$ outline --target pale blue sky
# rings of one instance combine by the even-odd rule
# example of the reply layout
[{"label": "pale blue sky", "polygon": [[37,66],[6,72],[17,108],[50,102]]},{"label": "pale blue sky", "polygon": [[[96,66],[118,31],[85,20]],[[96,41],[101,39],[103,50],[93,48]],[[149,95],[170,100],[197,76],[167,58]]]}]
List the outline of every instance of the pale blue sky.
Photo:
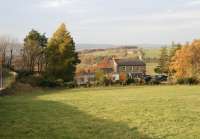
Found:
[{"label": "pale blue sky", "polygon": [[182,42],[190,41],[196,38],[200,38],[200,0],[0,0],[0,35],[7,34],[22,40],[25,35],[33,28],[42,32],[46,32],[48,36],[51,36],[60,23],[65,22],[72,35],[77,43],[87,43],[120,44],[156,43],[170,43],[171,41]]}]

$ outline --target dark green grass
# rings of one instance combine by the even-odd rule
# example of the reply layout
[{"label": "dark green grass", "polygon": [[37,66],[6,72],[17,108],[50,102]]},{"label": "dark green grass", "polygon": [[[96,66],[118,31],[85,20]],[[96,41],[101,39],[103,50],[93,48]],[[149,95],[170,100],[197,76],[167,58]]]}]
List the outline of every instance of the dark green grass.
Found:
[{"label": "dark green grass", "polygon": [[65,139],[145,139],[196,139],[200,138],[200,86],[156,86],[154,87],[149,87],[105,88],[87,89],[61,90],[41,90],[33,91],[32,93],[26,92],[19,95],[2,97],[0,99],[0,138],[11,138],[28,139],[32,138]]}]

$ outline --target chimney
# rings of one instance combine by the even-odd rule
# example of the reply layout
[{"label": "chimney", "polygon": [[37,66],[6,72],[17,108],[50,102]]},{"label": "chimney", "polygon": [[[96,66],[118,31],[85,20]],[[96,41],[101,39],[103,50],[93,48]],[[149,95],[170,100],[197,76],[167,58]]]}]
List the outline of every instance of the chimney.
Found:
[{"label": "chimney", "polygon": [[139,60],[143,61],[143,57],[141,51],[138,51],[138,56]]},{"label": "chimney", "polygon": [[141,55],[139,55],[139,60],[143,61],[143,59]]}]

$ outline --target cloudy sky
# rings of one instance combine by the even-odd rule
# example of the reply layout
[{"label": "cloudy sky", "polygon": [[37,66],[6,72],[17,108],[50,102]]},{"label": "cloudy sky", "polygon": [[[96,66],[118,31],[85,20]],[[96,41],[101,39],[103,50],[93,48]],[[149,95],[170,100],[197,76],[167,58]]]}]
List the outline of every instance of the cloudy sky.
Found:
[{"label": "cloudy sky", "polygon": [[170,43],[171,41],[182,42],[190,41],[195,38],[200,38],[200,0],[0,0],[0,35],[7,34],[22,40],[25,35],[33,28],[41,32],[45,32],[50,37],[57,27],[63,22],[67,24],[68,29],[75,39],[76,43],[117,44],[159,43]]}]

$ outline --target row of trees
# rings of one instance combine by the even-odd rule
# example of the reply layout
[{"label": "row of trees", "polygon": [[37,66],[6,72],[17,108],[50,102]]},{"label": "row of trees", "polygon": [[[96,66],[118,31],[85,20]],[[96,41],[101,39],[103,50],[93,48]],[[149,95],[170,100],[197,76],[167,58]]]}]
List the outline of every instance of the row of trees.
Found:
[{"label": "row of trees", "polygon": [[175,79],[191,78],[195,78],[199,80],[200,78],[200,40],[194,40],[190,45],[189,43],[182,46],[181,49],[177,50],[174,56],[172,57],[171,62],[169,67],[172,74]]},{"label": "row of trees", "polygon": [[69,82],[73,81],[76,68],[76,65],[81,61],[79,61],[77,52],[75,50],[75,44],[70,34],[67,30],[65,24],[61,24],[60,26],[50,39],[47,38],[45,34],[42,34],[35,30],[30,31],[28,35],[26,36],[24,40],[24,44],[23,48],[21,52],[22,60],[21,69],[20,67],[19,73],[25,73],[29,75],[38,75],[43,77],[44,79],[53,81],[59,79],[64,81],[65,82]]},{"label": "row of trees", "polygon": [[166,47],[164,47],[161,49],[161,53],[158,66],[155,69],[156,72],[160,74],[166,74],[168,75],[170,80],[172,81],[188,82],[195,82],[200,81],[200,40],[195,40],[191,43],[188,43],[183,45],[177,44],[175,45],[174,43],[170,50]]},{"label": "row of trees", "polygon": [[182,45],[181,47],[181,44],[175,44],[173,43],[171,47],[171,48],[166,47],[162,47],[161,50],[161,52],[160,57],[158,61],[158,65],[155,69],[155,72],[159,74],[167,74],[167,75],[171,74],[170,71],[170,67],[169,69],[170,64],[172,61],[172,57],[174,57],[176,53],[177,50],[181,49]]},{"label": "row of trees", "polygon": [[13,56],[14,50],[16,50],[16,48],[20,47],[20,45],[17,40],[12,38],[8,36],[1,36],[0,39],[0,61],[1,65],[5,68],[12,68]]},{"label": "row of trees", "polygon": [[9,69],[13,69],[13,59],[16,48],[18,48],[20,46],[17,40],[12,38],[9,36],[1,36],[0,39],[0,88],[3,88],[4,86],[5,74],[11,70]]}]

